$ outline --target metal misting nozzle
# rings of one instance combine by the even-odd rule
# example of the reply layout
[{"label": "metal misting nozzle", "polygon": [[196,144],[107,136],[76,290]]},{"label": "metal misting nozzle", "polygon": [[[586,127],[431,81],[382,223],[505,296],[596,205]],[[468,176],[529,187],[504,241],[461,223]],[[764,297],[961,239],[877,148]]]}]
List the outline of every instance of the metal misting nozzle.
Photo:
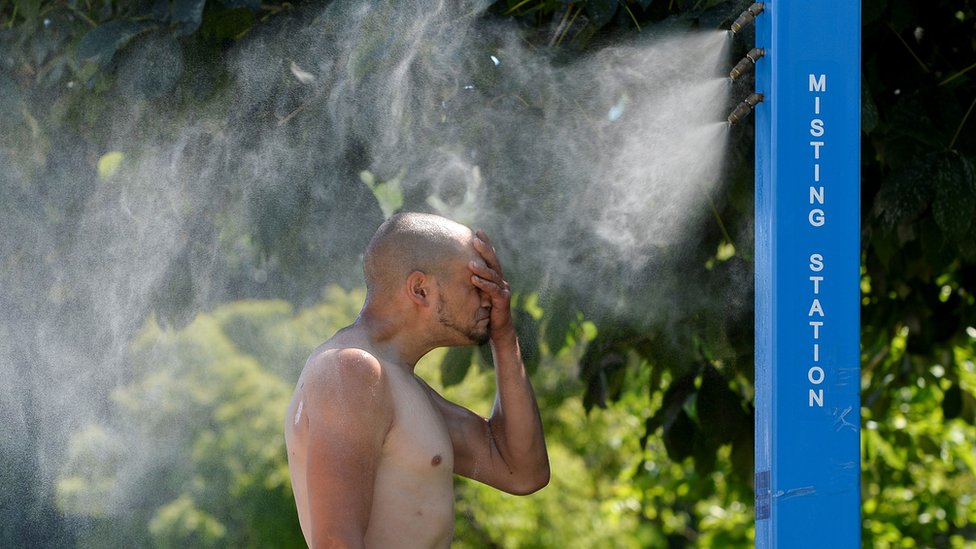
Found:
[{"label": "metal misting nozzle", "polygon": [[756,105],[764,100],[763,94],[759,93],[753,93],[743,101],[729,114],[727,119],[730,124],[735,124],[743,120],[753,110]]},{"label": "metal misting nozzle", "polygon": [[731,33],[736,33],[753,21],[758,15],[764,11],[764,3],[760,2],[756,2],[750,6],[734,21],[730,27]]},{"label": "metal misting nozzle", "polygon": [[754,66],[758,60],[764,56],[764,50],[761,48],[755,48],[750,51],[747,54],[729,73],[729,77],[734,81]]}]

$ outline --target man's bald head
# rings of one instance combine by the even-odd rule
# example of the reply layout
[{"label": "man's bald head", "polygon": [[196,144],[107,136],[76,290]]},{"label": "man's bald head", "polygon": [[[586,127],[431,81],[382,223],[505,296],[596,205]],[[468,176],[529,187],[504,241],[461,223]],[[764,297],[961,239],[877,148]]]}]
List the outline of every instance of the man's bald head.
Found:
[{"label": "man's bald head", "polygon": [[416,213],[396,214],[379,227],[368,245],[364,260],[364,272],[368,294],[380,294],[396,290],[411,272],[417,271],[436,276],[443,274],[449,260],[457,257],[471,240],[472,232],[468,227],[437,215]]}]

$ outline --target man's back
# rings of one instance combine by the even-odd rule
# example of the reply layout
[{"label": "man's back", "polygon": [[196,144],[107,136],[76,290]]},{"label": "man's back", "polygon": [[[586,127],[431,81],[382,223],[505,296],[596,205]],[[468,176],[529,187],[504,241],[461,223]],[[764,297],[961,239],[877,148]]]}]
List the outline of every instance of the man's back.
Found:
[{"label": "man's back", "polygon": [[[307,541],[313,545],[319,525],[311,522],[311,506],[318,506],[315,517],[332,522],[349,522],[346,514],[355,511],[355,503],[336,497],[350,489],[370,492],[362,494],[369,507],[364,539],[367,547],[446,547],[450,545],[454,524],[453,495],[453,449],[444,418],[433,402],[428,388],[406,368],[379,360],[365,349],[364,341],[353,328],[343,332],[315,351],[306,363],[288,411],[285,428],[289,465],[302,528]],[[356,524],[332,524],[331,531]],[[310,501],[309,492],[321,494],[318,501]],[[320,483],[316,489],[309,490],[310,483]]]}]

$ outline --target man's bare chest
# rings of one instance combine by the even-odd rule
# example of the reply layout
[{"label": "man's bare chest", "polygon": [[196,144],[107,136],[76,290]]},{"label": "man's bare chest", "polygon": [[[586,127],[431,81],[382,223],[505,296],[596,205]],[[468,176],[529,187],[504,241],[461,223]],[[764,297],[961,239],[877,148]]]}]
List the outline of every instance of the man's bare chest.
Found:
[{"label": "man's bare chest", "polygon": [[391,394],[394,406],[394,420],[384,444],[384,461],[393,460],[396,468],[424,476],[428,475],[451,478],[454,458],[452,445],[446,422],[420,381],[412,377],[403,376],[397,379],[391,379]]}]

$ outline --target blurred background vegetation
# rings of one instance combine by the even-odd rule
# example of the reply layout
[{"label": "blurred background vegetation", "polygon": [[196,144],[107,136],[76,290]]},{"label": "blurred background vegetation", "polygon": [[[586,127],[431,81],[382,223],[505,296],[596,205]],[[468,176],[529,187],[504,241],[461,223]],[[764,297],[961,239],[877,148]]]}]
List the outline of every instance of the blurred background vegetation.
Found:
[{"label": "blurred background vegetation", "polygon": [[[201,109],[239,139],[242,148],[312,108],[297,82],[308,76],[296,65],[274,74],[250,74],[263,91],[232,110],[228,98],[242,89],[222,67],[240,48],[255,45],[264,29],[286,30],[319,14],[318,3],[244,0],[14,0],[0,3],[0,303],[4,389],[0,396],[0,547],[289,547],[303,544],[292,503],[280,425],[297,371],[309,350],[356,316],[362,297],[353,254],[389,210],[423,208],[428,194],[420,186],[397,191],[395,173],[375,176],[355,150],[342,150],[344,186],[312,186],[297,176],[294,185],[241,196],[234,177],[260,177],[234,170],[243,158],[222,159],[225,176],[202,174],[193,154],[179,155],[181,179],[152,185],[212,185],[208,200],[177,205],[196,222],[172,245],[165,270],[135,288],[150,299],[115,296],[140,321],[123,327],[98,321],[102,307],[61,270],[100,262],[100,224],[125,223],[144,188],[122,188],[128,158],[139,152],[147,157]],[[752,277],[752,134],[747,124],[732,131],[726,179],[712,201],[700,241],[673,264],[715,299],[679,319],[642,322],[609,314],[575,291],[549,291],[538,274],[511,261],[521,335],[543,410],[554,474],[550,487],[527,498],[513,498],[458,480],[456,547],[739,547],[752,543],[752,324],[748,314],[729,314],[729,285]],[[968,0],[862,0],[862,486],[865,547],[970,547],[976,544],[976,117],[976,3]],[[563,62],[637,35],[680,29],[725,29],[749,2],[712,0],[503,0],[489,5],[483,19],[518,25],[523,41]],[[44,431],[53,373],[33,367],[51,360],[44,330],[51,313],[120,369],[90,370],[73,388],[99,404],[65,436],[48,443]],[[418,370],[450,398],[487,412],[493,392],[490,366],[475,348],[436,352]],[[129,105],[145,151],[126,151],[110,113],[118,102]],[[736,60],[752,46],[748,31],[731,43]],[[321,193],[350,201],[349,211],[331,211]],[[208,134],[187,140],[185,148],[208,154]],[[83,214],[100,206],[107,217],[79,227]],[[95,269],[137,268],[143,257],[133,251],[132,266],[96,264]],[[295,147],[316,137],[300,124]],[[141,128],[146,112],[167,122]],[[200,285],[212,271],[221,273],[221,283]],[[92,254],[76,252],[80,232]],[[70,346],[56,359],[71,364]]]}]

